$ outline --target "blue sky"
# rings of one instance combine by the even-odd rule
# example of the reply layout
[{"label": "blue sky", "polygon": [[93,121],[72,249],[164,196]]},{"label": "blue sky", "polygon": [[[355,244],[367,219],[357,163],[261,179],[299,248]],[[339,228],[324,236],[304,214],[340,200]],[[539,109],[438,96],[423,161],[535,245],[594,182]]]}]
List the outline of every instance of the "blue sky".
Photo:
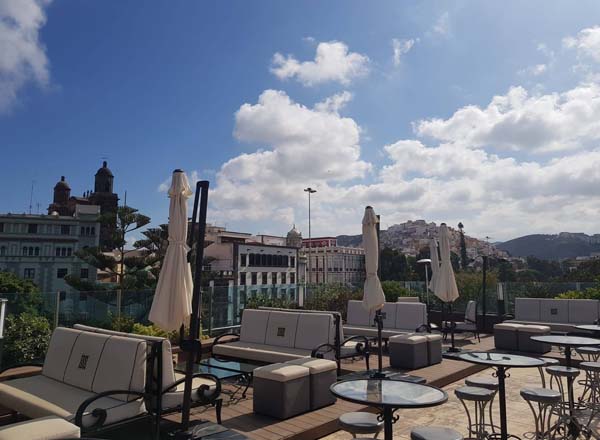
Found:
[{"label": "blue sky", "polygon": [[2,212],[28,211],[31,181],[35,181],[34,203],[44,209],[50,201],[54,183],[64,174],[76,195],[93,187],[93,174],[107,156],[119,194],[158,223],[166,220],[168,201],[163,188],[174,167],[211,181],[210,220],[241,231],[281,234],[296,223],[306,236],[306,186],[314,186],[313,234],[359,233],[363,206],[370,204],[382,215],[384,226],[410,219],[464,223],[468,233],[500,240],[528,233],[570,231],[598,232],[598,213],[600,93],[598,66],[600,62],[600,3],[593,1],[483,2],[473,1],[437,2],[355,2],[196,2],[82,1],[0,0],[0,124]]}]

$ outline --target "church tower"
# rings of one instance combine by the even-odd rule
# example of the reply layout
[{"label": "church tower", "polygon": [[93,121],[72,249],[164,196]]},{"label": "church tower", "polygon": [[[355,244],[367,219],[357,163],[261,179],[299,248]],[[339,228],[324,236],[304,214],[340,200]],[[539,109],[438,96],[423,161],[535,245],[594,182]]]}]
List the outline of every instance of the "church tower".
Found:
[{"label": "church tower", "polygon": [[[104,161],[101,168],[95,173],[94,191],[89,197],[89,203],[100,206],[101,215],[117,212],[118,204],[118,196],[113,191],[114,175],[108,167],[106,161]],[[116,226],[116,222],[111,222],[108,224],[102,224],[100,234],[100,245],[103,250],[111,250],[114,248],[113,241],[113,236]]]},{"label": "church tower", "polygon": [[48,214],[55,212],[62,216],[69,216],[73,214],[70,210],[68,203],[70,197],[71,189],[65,179],[65,176],[61,176],[61,180],[55,185],[54,190],[53,203],[49,205],[48,210]]}]

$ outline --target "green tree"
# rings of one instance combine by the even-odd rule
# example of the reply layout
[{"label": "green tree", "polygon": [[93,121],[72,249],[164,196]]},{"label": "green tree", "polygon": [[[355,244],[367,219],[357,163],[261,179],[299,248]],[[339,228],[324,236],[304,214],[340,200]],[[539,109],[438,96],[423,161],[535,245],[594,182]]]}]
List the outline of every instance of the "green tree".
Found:
[{"label": "green tree", "polygon": [[[99,247],[85,248],[75,253],[78,257],[91,266],[111,274],[116,275],[120,290],[146,288],[154,282],[149,275],[148,265],[144,255],[129,256],[135,249],[126,250],[127,234],[140,229],[150,223],[150,218],[140,213],[135,208],[127,206],[120,206],[115,213],[108,213],[101,216],[100,223],[107,223],[116,224],[113,239],[118,251],[118,258],[108,253],[104,253]],[[70,283],[78,284],[72,277]]]},{"label": "green tree", "polygon": [[591,260],[582,262],[577,266],[575,270],[570,271],[565,274],[564,278],[569,281],[588,282],[600,282],[600,260]]},{"label": "green tree", "polygon": [[460,237],[460,261],[462,269],[465,270],[468,268],[469,260],[467,254],[466,244],[464,230],[464,226],[461,221],[460,223],[459,221],[458,225]]},{"label": "green tree", "polygon": [[9,310],[11,314],[19,314],[25,312],[38,315],[43,305],[43,298],[39,291],[38,287],[34,283],[29,280],[25,280],[20,278],[12,272],[6,272],[2,271],[0,274],[0,294],[15,294],[15,297],[9,303]]},{"label": "green tree", "polygon": [[388,280],[389,281],[382,281],[381,285],[385,295],[386,302],[397,302],[398,297],[407,296],[413,296],[413,294],[400,283],[401,282]]},{"label": "green tree", "polygon": [[42,359],[47,350],[51,334],[51,330],[49,322],[46,318],[27,312],[16,315],[10,314],[6,319],[4,349],[2,363],[3,367],[35,361]]},{"label": "green tree", "polygon": [[537,271],[540,275],[541,279],[538,281],[551,281],[562,277],[563,273],[562,267],[559,262],[547,260],[540,259],[532,256],[526,258],[527,263],[527,267],[532,270]]},{"label": "green tree", "polygon": [[145,258],[145,262],[156,279],[158,279],[162,265],[168,246],[168,224],[162,224],[155,228],[149,228],[142,232],[144,238],[135,242],[132,246],[142,253],[140,254]]},{"label": "green tree", "polygon": [[511,263],[507,261],[500,261],[497,266],[498,274],[498,278],[499,282],[511,282],[516,281],[516,274],[513,268]]}]

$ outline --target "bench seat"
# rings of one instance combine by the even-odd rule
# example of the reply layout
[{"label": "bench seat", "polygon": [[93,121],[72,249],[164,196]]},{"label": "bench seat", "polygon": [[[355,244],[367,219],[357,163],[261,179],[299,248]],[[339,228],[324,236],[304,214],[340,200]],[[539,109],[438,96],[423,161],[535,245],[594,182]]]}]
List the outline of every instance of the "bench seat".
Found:
[{"label": "bench seat", "polygon": [[53,416],[46,417],[29,420],[0,427],[0,440],[55,440],[76,439],[80,439],[80,429],[75,425],[61,418]]},{"label": "bench seat", "polygon": [[[13,409],[30,418],[37,418],[51,416],[57,416],[71,422],[75,422],[75,415],[82,402],[89,398],[94,397],[96,393],[84,390],[58,381],[42,375],[37,375],[29,377],[0,382],[0,400],[4,406]],[[124,401],[109,397],[103,397],[90,404],[82,419],[83,427],[90,427],[98,419],[91,414],[94,409],[101,408],[107,411],[106,425],[135,417],[144,413],[145,409],[143,400]]]},{"label": "bench seat", "polygon": [[540,321],[520,320],[514,319],[512,320],[504,321],[507,323],[526,325],[547,326],[551,328],[551,331],[556,332],[563,332],[567,333],[574,332],[579,332],[584,333],[585,331],[580,330],[575,327],[580,324],[561,323],[555,322]]},{"label": "bench seat", "polygon": [[311,356],[311,350],[287,347],[275,346],[264,344],[240,341],[236,341],[223,344],[214,345],[212,351],[214,356],[221,356],[231,358],[245,359],[259,362],[270,363],[279,363],[304,357]]},{"label": "bench seat", "polygon": [[[378,333],[376,327],[370,326],[366,326],[344,325],[344,331],[348,334],[355,335],[359,335],[369,337],[377,337]],[[399,335],[403,335],[415,332],[414,331],[389,329],[384,328],[382,331],[382,336],[384,339],[388,339],[394,336]]]}]

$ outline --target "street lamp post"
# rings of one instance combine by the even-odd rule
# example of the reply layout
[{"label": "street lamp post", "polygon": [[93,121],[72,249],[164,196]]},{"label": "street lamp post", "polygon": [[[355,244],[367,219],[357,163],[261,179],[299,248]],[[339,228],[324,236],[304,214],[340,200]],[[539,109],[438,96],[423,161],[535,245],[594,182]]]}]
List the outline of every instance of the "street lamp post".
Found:
[{"label": "street lamp post", "polygon": [[431,259],[430,259],[424,258],[426,259],[421,259],[416,262],[419,264],[423,264],[425,269],[425,284],[426,300],[427,308],[429,311],[429,285],[428,268],[428,264],[431,264]]},{"label": "street lamp post", "polygon": [[310,286],[311,280],[312,271],[311,252],[312,247],[311,224],[311,195],[317,192],[316,190],[311,188],[312,187],[308,187],[303,190],[308,193],[308,231],[309,235],[308,266],[308,283]]}]

